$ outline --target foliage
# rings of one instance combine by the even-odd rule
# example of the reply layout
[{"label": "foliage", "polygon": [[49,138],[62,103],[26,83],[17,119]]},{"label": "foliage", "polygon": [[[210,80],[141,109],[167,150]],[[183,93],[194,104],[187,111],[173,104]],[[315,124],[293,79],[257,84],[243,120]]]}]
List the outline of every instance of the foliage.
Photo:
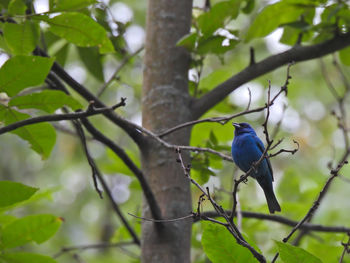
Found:
[{"label": "foliage", "polygon": [[293,263],[300,262],[300,263],[304,262],[317,263],[321,263],[322,261],[313,255],[301,248],[295,247],[291,245],[280,242],[276,242],[278,246],[279,249],[279,253],[281,254],[281,259],[286,263]]},{"label": "foliage", "polygon": [[1,237],[0,242],[0,249],[1,253],[0,258],[0,262],[6,263],[27,262],[50,263],[57,262],[50,257],[44,255],[24,252],[15,249],[32,242],[33,241],[39,244],[45,242],[49,239],[56,233],[63,219],[49,214],[38,214],[17,218],[8,214],[10,210],[28,200],[37,192],[38,188],[29,187],[20,183],[9,181],[0,181],[0,189],[2,194],[2,198],[0,206],[0,233]]},{"label": "foliage", "polygon": [[224,263],[235,262],[257,262],[248,249],[240,245],[236,242],[231,234],[223,227],[216,224],[210,223],[205,223],[202,239],[203,250],[211,261],[214,263],[220,262]]}]

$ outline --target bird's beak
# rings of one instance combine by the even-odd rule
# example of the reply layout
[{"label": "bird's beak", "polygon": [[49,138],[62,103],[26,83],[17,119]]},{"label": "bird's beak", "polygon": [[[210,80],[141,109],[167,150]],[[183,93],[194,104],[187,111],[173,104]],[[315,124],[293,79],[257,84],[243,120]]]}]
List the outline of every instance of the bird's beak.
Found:
[{"label": "bird's beak", "polygon": [[236,128],[240,128],[240,125],[238,123],[234,123],[233,121],[232,125]]}]

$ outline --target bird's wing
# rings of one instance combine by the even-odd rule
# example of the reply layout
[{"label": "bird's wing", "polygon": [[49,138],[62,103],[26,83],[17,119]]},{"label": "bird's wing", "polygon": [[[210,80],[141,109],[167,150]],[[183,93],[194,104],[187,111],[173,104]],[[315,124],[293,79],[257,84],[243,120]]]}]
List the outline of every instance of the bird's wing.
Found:
[{"label": "bird's wing", "polygon": [[[257,140],[255,140],[258,147],[261,151],[262,154],[265,150],[264,144],[262,142],[257,136],[256,139]],[[273,182],[274,180],[272,167],[270,161],[268,157],[264,158],[266,159],[268,166],[269,169],[271,174],[272,180]]]}]

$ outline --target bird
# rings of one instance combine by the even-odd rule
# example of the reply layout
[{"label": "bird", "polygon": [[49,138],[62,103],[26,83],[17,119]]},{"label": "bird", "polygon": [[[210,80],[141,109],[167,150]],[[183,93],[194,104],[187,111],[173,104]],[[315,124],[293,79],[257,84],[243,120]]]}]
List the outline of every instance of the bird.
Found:
[{"label": "bird", "polygon": [[[235,163],[242,171],[246,173],[261,157],[265,150],[264,144],[259,138],[254,130],[249,123],[232,123],[235,128],[231,151],[233,159]],[[264,192],[269,210],[269,212],[273,214],[276,211],[281,211],[281,208],[278,202],[274,193],[273,186],[272,182],[274,181],[273,172],[269,158],[265,157],[259,164],[257,168],[256,166],[250,174],[258,183],[261,187]]]}]

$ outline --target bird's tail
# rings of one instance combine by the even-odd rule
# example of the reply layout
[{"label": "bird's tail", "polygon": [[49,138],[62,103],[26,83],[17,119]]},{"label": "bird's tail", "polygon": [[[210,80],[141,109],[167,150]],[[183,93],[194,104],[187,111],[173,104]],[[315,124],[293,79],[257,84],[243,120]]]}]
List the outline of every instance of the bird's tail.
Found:
[{"label": "bird's tail", "polygon": [[280,206],[272,189],[265,189],[264,192],[267,202],[269,210],[269,212],[273,214],[276,211],[280,212],[281,211],[281,207]]}]

